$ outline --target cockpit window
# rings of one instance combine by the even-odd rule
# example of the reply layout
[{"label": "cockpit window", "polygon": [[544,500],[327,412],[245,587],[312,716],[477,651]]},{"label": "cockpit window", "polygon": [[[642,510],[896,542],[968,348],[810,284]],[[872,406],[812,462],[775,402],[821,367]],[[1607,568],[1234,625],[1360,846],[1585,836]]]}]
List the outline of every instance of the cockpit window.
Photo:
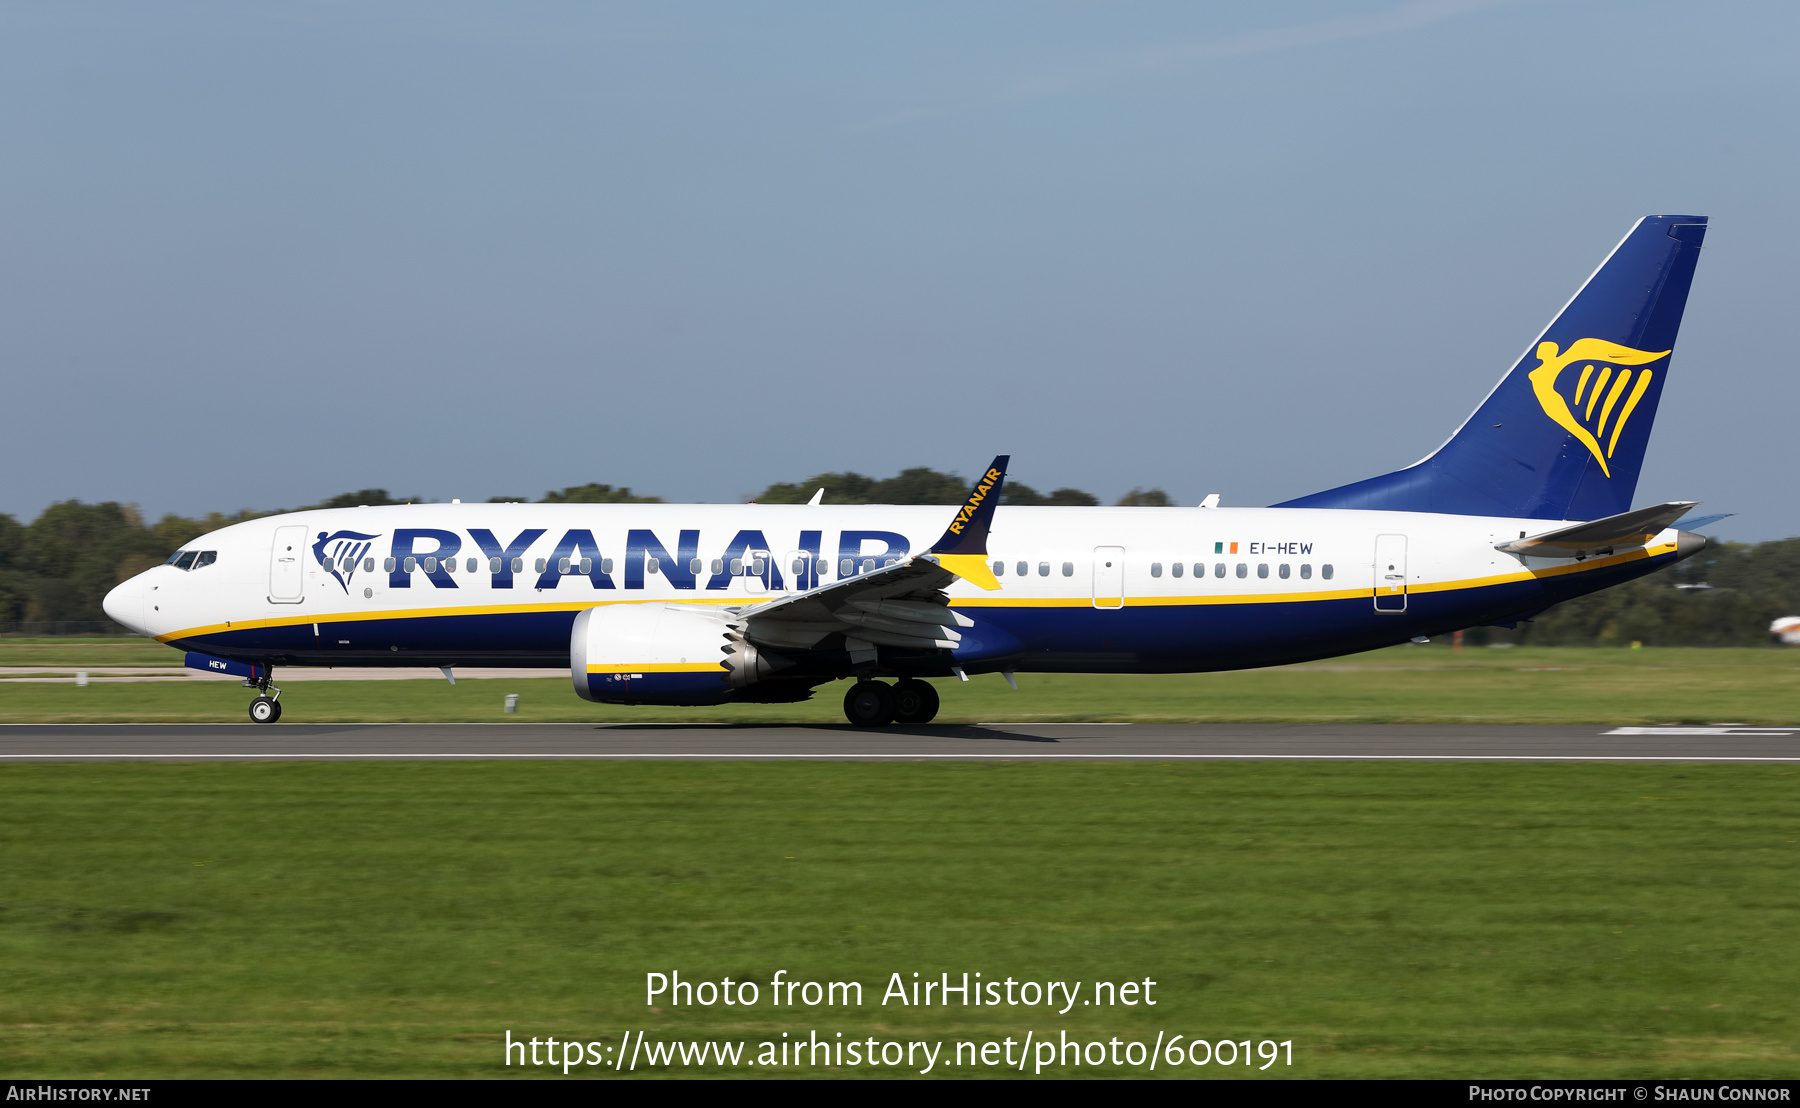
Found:
[{"label": "cockpit window", "polygon": [[217,558],[217,551],[204,551],[178,550],[170,555],[164,564],[171,565],[180,570],[187,571],[204,567],[213,564]]}]

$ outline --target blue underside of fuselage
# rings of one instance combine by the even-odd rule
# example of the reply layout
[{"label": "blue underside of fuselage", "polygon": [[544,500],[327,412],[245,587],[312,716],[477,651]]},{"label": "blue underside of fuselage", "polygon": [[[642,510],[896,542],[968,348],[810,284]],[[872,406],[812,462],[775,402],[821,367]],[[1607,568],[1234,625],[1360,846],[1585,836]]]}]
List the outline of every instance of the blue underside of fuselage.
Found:
[{"label": "blue underside of fuselage", "polygon": [[[960,609],[977,621],[977,627],[964,633],[966,650],[949,655],[882,652],[883,669],[923,676],[948,675],[955,664],[970,672],[1191,672],[1260,667],[1342,655],[1531,614],[1557,602],[1636,578],[1674,562],[1673,553],[1565,574],[1455,590],[1411,593],[1403,613],[1376,612],[1370,596],[1296,602],[1144,605],[1113,609],[1085,607],[980,607]],[[417,616],[312,624],[237,629],[169,641],[170,646],[268,666],[413,666],[556,667],[569,665],[572,611]],[[838,678],[851,672],[846,654],[825,651],[805,656],[783,678]]]}]

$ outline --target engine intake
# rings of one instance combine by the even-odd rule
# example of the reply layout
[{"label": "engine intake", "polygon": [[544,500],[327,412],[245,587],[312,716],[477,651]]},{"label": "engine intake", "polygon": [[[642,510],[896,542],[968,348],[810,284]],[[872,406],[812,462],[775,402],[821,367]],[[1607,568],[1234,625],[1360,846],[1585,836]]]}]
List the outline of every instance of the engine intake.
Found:
[{"label": "engine intake", "polygon": [[743,625],[717,609],[674,604],[639,603],[606,605],[581,611],[574,622],[571,639],[571,675],[577,694],[590,702],[687,706],[714,705],[738,698],[738,693],[791,663],[763,652],[743,638]]}]

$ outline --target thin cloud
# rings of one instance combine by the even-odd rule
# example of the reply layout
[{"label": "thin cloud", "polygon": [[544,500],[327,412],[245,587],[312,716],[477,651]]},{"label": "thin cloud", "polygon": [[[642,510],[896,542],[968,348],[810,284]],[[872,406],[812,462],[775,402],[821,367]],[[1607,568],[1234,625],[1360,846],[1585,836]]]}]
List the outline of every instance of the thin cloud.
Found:
[{"label": "thin cloud", "polygon": [[1251,32],[1226,38],[1146,49],[1101,65],[1019,81],[993,93],[960,103],[895,112],[851,127],[851,133],[861,133],[957,113],[1054,96],[1084,86],[1155,70],[1409,31],[1474,12],[1520,2],[1516,0],[1413,0],[1386,11],[1364,15],[1345,16],[1296,27]]}]

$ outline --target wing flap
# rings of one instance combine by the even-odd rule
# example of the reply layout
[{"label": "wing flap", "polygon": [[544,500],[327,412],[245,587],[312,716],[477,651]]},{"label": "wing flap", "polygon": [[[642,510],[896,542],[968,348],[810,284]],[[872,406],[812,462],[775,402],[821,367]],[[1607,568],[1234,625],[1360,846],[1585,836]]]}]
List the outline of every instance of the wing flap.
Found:
[{"label": "wing flap", "polygon": [[961,578],[990,591],[1001,587],[987,563],[986,539],[1009,458],[1002,454],[984,472],[931,552],[917,555],[798,594],[778,598],[738,611],[748,638],[765,647],[805,650],[822,648],[834,635],[842,635],[853,658],[871,646],[947,651],[956,649],[963,638],[958,629],[976,626],[973,620],[949,609],[945,589]]}]

